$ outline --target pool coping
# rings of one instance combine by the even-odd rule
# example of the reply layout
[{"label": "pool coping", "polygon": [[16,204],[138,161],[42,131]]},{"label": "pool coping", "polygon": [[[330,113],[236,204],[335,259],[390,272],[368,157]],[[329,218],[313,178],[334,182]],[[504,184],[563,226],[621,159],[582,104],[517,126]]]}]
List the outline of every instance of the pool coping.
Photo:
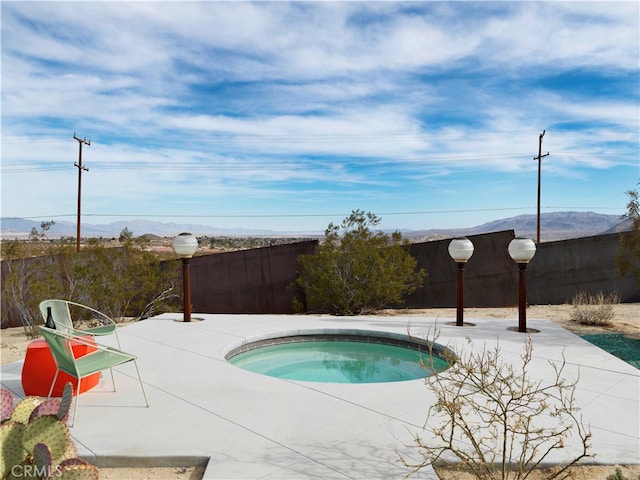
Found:
[{"label": "pool coping", "polygon": [[339,329],[330,329],[307,329],[283,332],[274,332],[246,338],[228,346],[224,353],[225,360],[229,360],[234,356],[255,349],[267,346],[289,343],[321,341],[353,341],[406,347],[418,351],[423,351],[421,347],[426,348],[428,352],[434,352],[438,356],[456,361],[457,357],[451,349],[443,345],[413,336],[375,330]]}]

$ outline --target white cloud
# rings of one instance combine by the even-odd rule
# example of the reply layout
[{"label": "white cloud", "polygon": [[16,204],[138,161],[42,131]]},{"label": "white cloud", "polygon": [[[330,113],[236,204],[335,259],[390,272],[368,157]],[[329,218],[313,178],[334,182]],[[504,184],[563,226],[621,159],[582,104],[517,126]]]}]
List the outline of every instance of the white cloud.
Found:
[{"label": "white cloud", "polygon": [[[87,159],[96,165],[89,177],[88,205],[107,209],[110,185],[118,186],[112,205],[150,205],[191,195],[199,207],[226,197],[239,206],[259,197],[290,202],[297,192],[324,192],[317,208],[331,208],[333,198],[411,198],[408,210],[424,187],[444,193],[431,201],[460,203],[454,197],[461,174],[492,186],[496,178],[531,174],[537,167],[533,159],[540,130],[548,129],[544,147],[553,153],[546,170],[567,179],[588,178],[585,170],[633,169],[638,146],[638,82],[639,35],[638,4],[633,2],[150,2],[5,2],[2,8],[2,68],[3,164],[74,161],[76,144],[71,137],[74,130],[94,141]],[[26,179],[38,184],[33,198],[3,205],[3,211],[38,210],[45,205],[67,211],[70,199],[47,201],[47,184],[59,182],[73,190],[73,173],[52,171],[50,176],[3,175],[3,190],[23,199]],[[56,139],[56,143],[35,142],[25,149],[10,139]]]}]

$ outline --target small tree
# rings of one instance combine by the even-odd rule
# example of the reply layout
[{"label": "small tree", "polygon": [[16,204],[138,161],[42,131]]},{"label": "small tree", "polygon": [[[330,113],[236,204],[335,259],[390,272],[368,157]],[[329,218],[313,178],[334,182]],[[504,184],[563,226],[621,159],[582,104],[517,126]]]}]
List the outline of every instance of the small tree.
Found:
[{"label": "small tree", "polygon": [[626,192],[629,198],[627,206],[627,212],[623,217],[631,223],[631,231],[624,233],[621,237],[621,246],[616,255],[616,259],[619,272],[623,275],[631,274],[635,276],[640,285],[640,193],[637,187],[635,190],[630,190]]},{"label": "small tree", "polygon": [[389,306],[400,304],[405,296],[413,292],[422,282],[426,274],[422,269],[416,271],[417,261],[406,251],[409,244],[397,231],[389,236],[383,232],[370,229],[380,224],[380,220],[376,215],[356,210],[339,225],[331,223],[325,231],[325,241],[317,247],[314,255],[301,255],[298,259],[298,278],[295,284],[304,291],[307,303],[306,307],[307,311],[319,311],[339,315],[354,315],[372,311]]},{"label": "small tree", "polygon": [[47,233],[50,228],[55,225],[55,221],[51,220],[52,221],[42,222],[40,223],[41,230],[39,231],[33,226],[29,235],[29,241],[41,241],[46,239]]},{"label": "small tree", "polygon": [[532,470],[542,465],[551,452],[565,448],[569,437],[579,443],[580,452],[559,466],[547,478],[566,478],[567,469],[585,458],[593,456],[589,453],[591,433],[583,424],[578,412],[574,396],[578,380],[568,381],[564,378],[565,360],[560,364],[549,362],[554,374],[549,382],[532,379],[529,370],[532,354],[532,344],[530,336],[526,342],[524,352],[516,366],[502,359],[499,344],[494,348],[474,351],[471,344],[462,352],[456,352],[456,357],[449,369],[428,378],[427,387],[436,395],[436,402],[430,409],[424,425],[427,441],[419,434],[414,435],[414,446],[423,460],[415,462],[402,455],[399,460],[410,469],[409,475],[416,473],[426,466],[453,463],[461,470],[472,472],[475,478],[483,480],[524,480]]},{"label": "small tree", "polygon": [[127,226],[120,232],[119,237],[119,242],[122,243],[128,243],[132,241],[133,239],[133,231],[129,230]]}]

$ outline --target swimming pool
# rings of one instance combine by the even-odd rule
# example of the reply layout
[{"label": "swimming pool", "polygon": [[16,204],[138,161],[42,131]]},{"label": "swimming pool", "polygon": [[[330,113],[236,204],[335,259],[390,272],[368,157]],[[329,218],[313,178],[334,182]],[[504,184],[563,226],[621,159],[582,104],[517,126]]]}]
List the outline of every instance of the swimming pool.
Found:
[{"label": "swimming pool", "polygon": [[282,336],[247,342],[231,350],[226,356],[229,363],[252,372],[283,379],[313,382],[336,383],[372,383],[393,382],[420,379],[449,368],[449,362],[445,359],[449,353],[444,347],[397,335],[387,336],[382,332],[351,332],[311,333]]}]

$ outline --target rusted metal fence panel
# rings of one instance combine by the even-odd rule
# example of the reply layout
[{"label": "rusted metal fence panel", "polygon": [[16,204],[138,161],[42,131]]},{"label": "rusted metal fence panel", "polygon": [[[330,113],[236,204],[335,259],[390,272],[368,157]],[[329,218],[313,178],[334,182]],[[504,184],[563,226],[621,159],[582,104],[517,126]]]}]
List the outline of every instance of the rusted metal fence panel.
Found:
[{"label": "rusted metal fence panel", "polygon": [[589,295],[617,293],[625,304],[640,302],[640,287],[633,275],[621,276],[616,265],[616,255],[620,248],[620,233],[541,243],[527,270],[528,299],[530,304],[558,304],[569,303],[576,294],[582,292]]},{"label": "rusted metal fence panel", "polygon": [[[319,242],[314,240],[305,242],[195,257],[191,261],[191,296],[194,313],[233,313],[284,314],[293,313],[293,298],[303,299],[290,286],[296,278],[297,256],[312,253]],[[583,292],[589,294],[618,292],[624,302],[640,302],[640,287],[633,276],[623,277],[617,272],[615,256],[620,244],[620,234],[610,234],[541,244],[528,269],[527,276],[529,304],[559,304],[569,302],[576,293]],[[465,269],[465,307],[508,307],[517,305],[518,270],[507,250],[509,242],[514,238],[514,232],[511,230],[467,237],[474,243],[474,252]],[[456,307],[457,268],[447,251],[450,239],[413,244],[410,251],[420,266],[429,272],[424,284],[409,297],[402,308]],[[21,325],[20,319],[2,292],[2,327]],[[2,261],[1,272],[3,285],[7,274],[7,262]],[[41,257],[30,262],[44,261]]]},{"label": "rusted metal fence panel", "polygon": [[314,240],[305,242],[195,257],[191,261],[191,295],[193,312],[210,313],[253,313],[262,314],[293,313],[293,303],[296,292],[289,287],[296,278],[296,262],[299,255],[313,253],[318,242]]},{"label": "rusted metal fence panel", "polygon": [[[510,230],[496,233],[468,236],[474,246],[474,253],[465,266],[464,281],[464,304],[468,307],[503,307],[517,304],[517,288],[518,270],[507,250],[508,244],[514,237],[514,232]],[[417,259],[419,268],[424,268],[428,273],[423,286],[407,298],[404,308],[456,307],[456,299],[457,265],[447,252],[451,239],[435,241],[413,244],[410,251],[412,256]]]}]

